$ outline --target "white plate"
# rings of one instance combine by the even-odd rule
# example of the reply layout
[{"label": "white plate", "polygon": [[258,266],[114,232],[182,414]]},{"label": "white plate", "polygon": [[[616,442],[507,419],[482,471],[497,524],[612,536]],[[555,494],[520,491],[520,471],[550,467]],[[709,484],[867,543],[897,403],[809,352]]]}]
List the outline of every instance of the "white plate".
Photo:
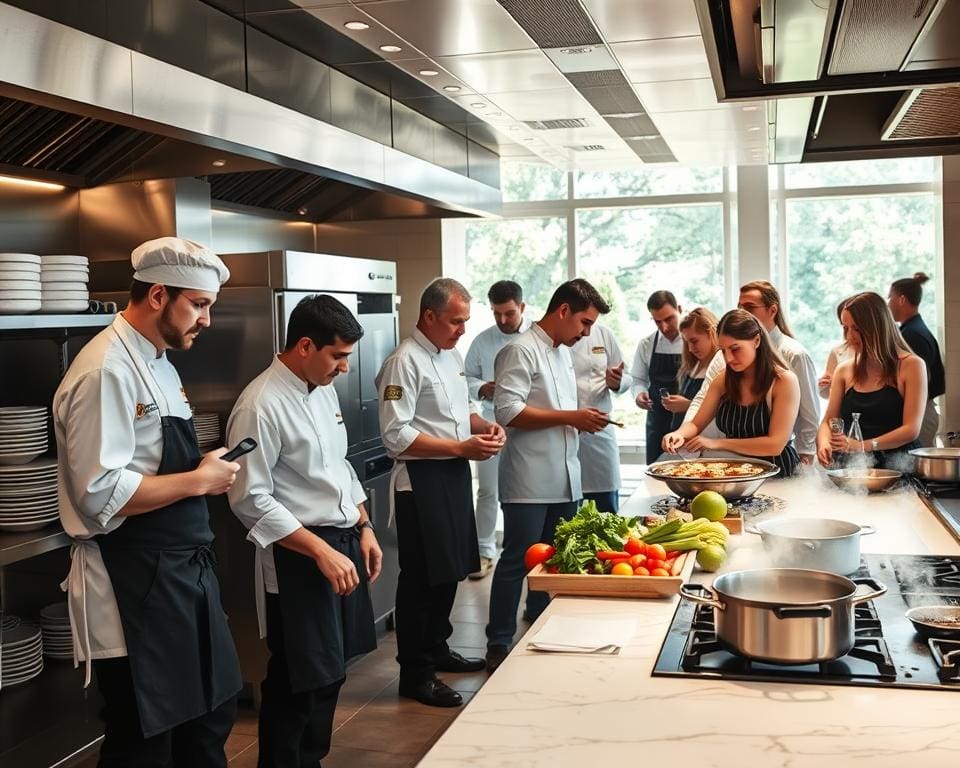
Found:
[{"label": "white plate", "polygon": [[41,255],[41,263],[45,268],[49,265],[87,266],[89,261],[87,257],[78,255]]},{"label": "white plate", "polygon": [[46,499],[38,499],[24,500],[12,498],[8,498],[0,499],[0,517],[11,515],[29,514],[33,515],[43,513],[57,509],[58,499],[56,495]]},{"label": "white plate", "polygon": [[40,300],[21,301],[23,300],[2,300],[0,303],[0,314],[19,314],[37,312],[41,306]]},{"label": "white plate", "polygon": [[74,313],[86,311],[88,308],[88,301],[84,300],[80,301],[58,301],[43,301],[40,309],[42,313],[52,313],[63,312]]},{"label": "white plate", "polygon": [[38,473],[55,473],[57,469],[57,458],[44,458],[28,466],[22,466],[14,468],[6,468],[0,467],[0,474],[6,473],[20,475],[35,475]]},{"label": "white plate", "polygon": [[21,262],[39,265],[41,264],[41,257],[33,254],[11,253],[0,253],[0,263]]},{"label": "white plate", "polygon": [[43,454],[46,450],[38,450],[25,453],[18,453],[0,454],[0,465],[11,466],[21,466],[26,464]]},{"label": "white plate", "polygon": [[[0,291],[26,291],[33,292],[41,290],[41,284],[38,278],[29,278],[20,279],[7,277],[4,273],[0,273]],[[17,299],[22,297],[13,297]]]},{"label": "white plate", "polygon": [[54,520],[47,521],[24,523],[7,523],[0,520],[0,531],[5,531],[15,533],[29,532],[39,530],[51,524]]},{"label": "white plate", "polygon": [[41,272],[40,279],[41,285],[52,283],[68,282],[72,283],[81,282],[86,285],[88,281],[89,275],[87,271],[83,270],[70,271],[62,269]]},{"label": "white plate", "polygon": [[45,287],[41,293],[41,298],[43,305],[55,301],[83,301],[85,302],[89,300],[89,293],[86,289],[80,290],[47,290]]},{"label": "white plate", "polygon": [[35,488],[14,488],[0,487],[0,503],[13,500],[19,500],[29,502],[44,499],[54,500],[57,496],[57,490],[55,486],[39,486]]},{"label": "white plate", "polygon": [[33,625],[24,623],[12,629],[4,630],[0,634],[0,645],[4,648],[13,648],[33,640],[40,636],[40,628]]},{"label": "white plate", "polygon": [[51,281],[39,283],[39,287],[43,293],[55,291],[88,291],[88,285],[86,280],[71,280],[69,281]]},{"label": "white plate", "polygon": [[5,435],[0,434],[0,448],[5,448],[23,446],[32,447],[48,441],[46,430],[35,434]]},{"label": "white plate", "polygon": [[46,416],[48,412],[47,406],[24,406],[6,406],[0,407],[0,419],[9,418],[21,418],[42,416]]},{"label": "white plate", "polygon": [[0,279],[9,280],[26,280],[39,281],[41,273],[41,268],[37,265],[22,263],[8,263],[0,262]]},{"label": "white plate", "polygon": [[8,670],[8,665],[11,670],[20,667],[21,669],[32,667],[36,662],[37,658],[41,655],[42,645],[40,638],[33,644],[25,645],[12,650],[6,646],[3,647],[3,671],[5,674]]}]

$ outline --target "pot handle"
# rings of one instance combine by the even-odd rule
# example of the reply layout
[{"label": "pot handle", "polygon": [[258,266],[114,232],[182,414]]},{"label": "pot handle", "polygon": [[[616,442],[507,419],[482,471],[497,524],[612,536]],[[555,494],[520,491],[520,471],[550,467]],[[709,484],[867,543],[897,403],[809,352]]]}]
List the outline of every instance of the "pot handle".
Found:
[{"label": "pot handle", "polygon": [[744,523],[743,528],[743,532],[758,535],[762,535],[762,531],[753,523]]},{"label": "pot handle", "polygon": [[[721,611],[725,610],[725,605],[717,599],[716,595],[712,589],[700,584],[688,583],[681,586],[679,590],[681,597],[695,603],[711,606],[715,609]],[[698,592],[706,592],[709,596],[708,598]]]},{"label": "pot handle", "polygon": [[820,605],[816,606],[778,606],[773,609],[775,614],[779,619],[800,618],[830,618],[833,614],[832,607],[828,605]]},{"label": "pot handle", "polygon": [[869,577],[851,579],[856,585],[866,585],[872,587],[874,591],[864,594],[855,594],[851,601],[851,605],[855,605],[872,600],[879,597],[887,592],[887,587],[883,584]]},{"label": "pot handle", "polygon": [[876,533],[876,529],[873,525],[869,524],[864,525],[860,526],[860,535],[871,535]]}]

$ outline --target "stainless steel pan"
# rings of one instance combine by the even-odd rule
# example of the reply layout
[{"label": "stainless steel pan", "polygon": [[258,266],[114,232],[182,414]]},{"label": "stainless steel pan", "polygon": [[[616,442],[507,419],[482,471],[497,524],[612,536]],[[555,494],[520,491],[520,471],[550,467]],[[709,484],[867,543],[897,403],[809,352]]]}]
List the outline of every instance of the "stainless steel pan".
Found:
[{"label": "stainless steel pan", "polygon": [[915,457],[915,473],[923,479],[936,482],[955,483],[960,482],[960,448],[943,448],[928,447],[910,450],[910,454]]},{"label": "stainless steel pan", "polygon": [[764,548],[769,554],[774,565],[783,568],[797,568],[823,571],[846,576],[859,570],[861,558],[860,536],[875,533],[874,527],[870,525],[861,526],[848,521],[826,518],[779,518],[760,522],[755,526],[745,527],[747,532],[760,534]]}]

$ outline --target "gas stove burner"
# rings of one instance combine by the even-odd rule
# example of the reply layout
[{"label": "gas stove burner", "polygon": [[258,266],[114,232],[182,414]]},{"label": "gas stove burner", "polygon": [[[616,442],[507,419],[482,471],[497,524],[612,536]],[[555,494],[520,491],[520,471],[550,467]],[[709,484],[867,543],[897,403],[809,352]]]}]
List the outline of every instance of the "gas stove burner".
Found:
[{"label": "gas stove burner", "polygon": [[893,557],[895,571],[903,593],[909,593],[923,590],[946,590],[955,591],[960,590],[960,558],[947,556],[910,556],[902,558]]},{"label": "gas stove burner", "polygon": [[[775,513],[783,511],[786,506],[786,502],[778,497],[761,494],[756,495],[733,501],[728,503],[728,516],[753,517],[769,513]],[[691,500],[674,496],[665,496],[654,502],[651,506],[651,514],[664,515],[671,509],[675,508],[688,513]]]},{"label": "gas stove burner", "polygon": [[922,494],[928,496],[953,496],[960,495],[960,483],[955,483],[940,481],[925,480],[913,475],[909,476],[911,485]]},{"label": "gas stove burner", "polygon": [[928,644],[931,652],[938,666],[938,675],[940,680],[945,683],[960,683],[960,640],[930,638]]}]

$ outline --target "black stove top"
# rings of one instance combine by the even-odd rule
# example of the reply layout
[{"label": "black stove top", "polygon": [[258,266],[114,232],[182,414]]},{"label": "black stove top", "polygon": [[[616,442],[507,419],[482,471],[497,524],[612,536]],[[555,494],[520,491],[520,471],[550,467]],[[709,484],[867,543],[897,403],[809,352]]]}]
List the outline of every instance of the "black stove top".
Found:
[{"label": "black stove top", "polygon": [[942,483],[921,480],[914,476],[911,480],[920,498],[954,537],[960,542],[960,484]]},{"label": "black stove top", "polygon": [[654,676],[702,677],[775,682],[947,689],[960,691],[960,640],[927,640],[918,636],[904,614],[908,607],[943,604],[960,605],[960,556],[865,555],[855,577],[873,577],[888,586],[887,594],[855,608],[855,646],[845,657],[821,664],[801,665],[781,665],[751,660],[726,650],[716,637],[712,608],[681,600],[653,671]]}]

